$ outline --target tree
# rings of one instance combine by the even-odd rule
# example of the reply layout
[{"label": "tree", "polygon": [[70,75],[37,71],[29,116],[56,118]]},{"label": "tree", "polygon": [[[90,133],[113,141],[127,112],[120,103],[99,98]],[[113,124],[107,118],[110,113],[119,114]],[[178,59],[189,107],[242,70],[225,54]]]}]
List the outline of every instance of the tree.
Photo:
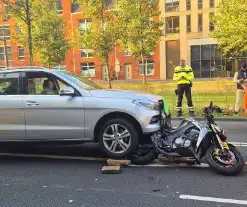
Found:
[{"label": "tree", "polygon": [[81,43],[85,49],[91,49],[94,55],[102,59],[106,67],[107,71],[107,76],[109,88],[112,88],[111,79],[111,71],[109,65],[109,55],[117,45],[117,42],[120,36],[120,30],[116,21],[116,15],[115,11],[109,11],[109,6],[111,2],[110,0],[79,0],[76,2],[80,3],[81,7],[86,7],[85,14],[94,21],[95,24],[93,24],[86,29],[87,30],[81,32]]},{"label": "tree", "polygon": [[19,20],[20,24],[25,24],[27,28],[28,34],[27,38],[27,42],[29,50],[29,59],[30,65],[33,65],[33,49],[32,30],[32,14],[31,9],[32,11],[32,5],[34,1],[30,0],[18,0],[14,1],[8,0],[0,0],[0,3],[3,3],[8,6],[8,7],[14,15],[18,23]]},{"label": "tree", "polygon": [[32,28],[33,34],[34,48],[34,52],[37,57],[39,57],[39,62],[49,67],[50,68],[59,64],[65,59],[66,54],[70,47],[69,43],[65,36],[65,22],[61,16],[57,15],[57,12],[54,0],[45,1],[36,1],[33,5],[33,24]]},{"label": "tree", "polygon": [[163,35],[163,22],[161,19],[161,13],[159,10],[159,0],[118,0],[118,22],[119,26],[122,30],[121,35],[122,33],[121,39],[125,48],[130,50],[132,55],[134,56],[137,61],[141,59],[143,74],[143,81],[146,85],[146,76],[145,59],[151,56],[150,54],[155,51],[156,46],[160,39]]},{"label": "tree", "polygon": [[34,53],[39,58],[41,63],[49,67],[51,67],[62,62],[65,58],[65,56],[69,48],[69,44],[65,37],[65,23],[62,17],[57,14],[56,6],[57,0],[42,0],[38,1],[24,0],[18,0],[14,1],[8,0],[0,0],[3,3],[7,5],[10,9],[16,20],[17,24],[21,29],[16,33],[15,38],[21,46],[29,48],[30,65],[33,65],[33,57]]},{"label": "tree", "polygon": [[210,35],[217,40],[220,48],[221,48],[224,55],[228,54],[232,55],[235,59],[235,68],[238,64],[238,59],[237,57],[247,50],[247,36],[246,32],[247,28],[247,18],[246,14],[247,10],[247,0],[222,0],[219,4],[217,8],[217,12],[216,13],[211,20],[214,24],[215,30]]}]

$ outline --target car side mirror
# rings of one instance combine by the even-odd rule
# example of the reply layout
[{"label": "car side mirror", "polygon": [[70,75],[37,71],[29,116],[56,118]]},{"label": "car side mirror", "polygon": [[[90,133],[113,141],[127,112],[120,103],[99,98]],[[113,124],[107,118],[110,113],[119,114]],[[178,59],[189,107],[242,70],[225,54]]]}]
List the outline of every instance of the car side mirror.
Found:
[{"label": "car side mirror", "polygon": [[74,96],[75,95],[75,91],[72,87],[68,86],[65,87],[61,89],[60,90],[60,96]]}]

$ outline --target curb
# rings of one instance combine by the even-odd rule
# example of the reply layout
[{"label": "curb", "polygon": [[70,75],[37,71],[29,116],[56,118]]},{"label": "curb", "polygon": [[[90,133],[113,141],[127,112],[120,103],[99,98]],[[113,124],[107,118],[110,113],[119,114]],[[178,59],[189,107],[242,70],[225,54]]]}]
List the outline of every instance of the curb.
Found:
[{"label": "curb", "polygon": [[[233,122],[233,121],[236,122],[243,122],[247,121],[247,118],[243,117],[239,118],[225,117],[215,117],[215,120],[218,121]],[[187,118],[187,119],[190,117],[178,117],[180,118],[175,117],[170,119],[173,121],[181,121]],[[205,121],[205,118],[201,117],[191,117],[194,119],[200,121]]]}]

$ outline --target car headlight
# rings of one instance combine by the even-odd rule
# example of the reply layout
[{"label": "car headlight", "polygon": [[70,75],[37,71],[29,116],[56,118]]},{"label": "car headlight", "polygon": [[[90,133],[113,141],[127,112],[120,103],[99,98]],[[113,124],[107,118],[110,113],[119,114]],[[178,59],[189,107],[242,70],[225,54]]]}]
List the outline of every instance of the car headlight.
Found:
[{"label": "car headlight", "polygon": [[137,105],[146,109],[153,110],[157,110],[158,112],[160,105],[159,107],[159,103],[157,102],[148,101],[144,100],[136,100],[132,102]]}]

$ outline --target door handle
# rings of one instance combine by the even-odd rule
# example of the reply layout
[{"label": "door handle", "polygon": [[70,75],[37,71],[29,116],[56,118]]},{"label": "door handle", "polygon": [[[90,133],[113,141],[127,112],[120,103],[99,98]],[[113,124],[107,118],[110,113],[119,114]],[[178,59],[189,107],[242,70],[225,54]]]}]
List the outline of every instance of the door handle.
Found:
[{"label": "door handle", "polygon": [[32,101],[27,101],[26,105],[29,106],[39,106],[39,103]]}]

